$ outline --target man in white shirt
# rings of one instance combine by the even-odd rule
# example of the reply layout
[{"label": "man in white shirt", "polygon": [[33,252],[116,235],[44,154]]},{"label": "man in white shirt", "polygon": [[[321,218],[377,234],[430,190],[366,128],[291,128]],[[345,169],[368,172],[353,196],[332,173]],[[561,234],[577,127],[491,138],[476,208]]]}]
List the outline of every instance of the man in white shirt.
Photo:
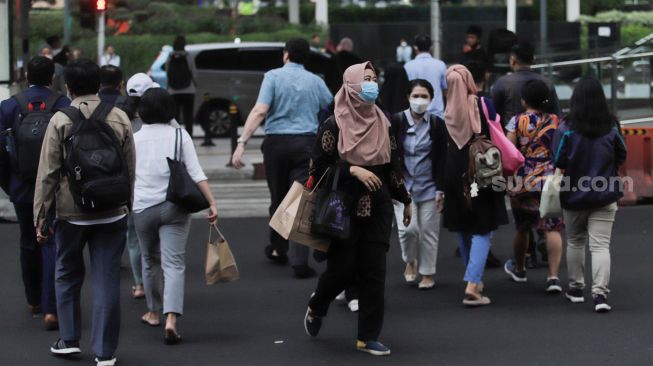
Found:
[{"label": "man in white shirt", "polygon": [[434,89],[434,95],[431,104],[428,109],[429,113],[434,114],[443,119],[444,119],[444,104],[443,91],[447,89],[446,76],[446,65],[443,61],[436,59],[431,55],[432,44],[431,37],[424,35],[418,35],[415,39],[415,51],[418,53],[414,60],[408,62],[404,65],[409,81],[417,79],[424,79],[430,82]]},{"label": "man in white shirt", "polygon": [[120,67],[121,59],[119,55],[115,54],[115,51],[113,46],[110,45],[106,47],[105,52],[102,56],[100,62],[100,66],[111,65],[118,67]]},{"label": "man in white shirt", "polygon": [[396,50],[396,58],[398,63],[403,64],[404,64],[411,61],[412,57],[412,49],[408,44],[406,40],[402,38],[399,45]]}]

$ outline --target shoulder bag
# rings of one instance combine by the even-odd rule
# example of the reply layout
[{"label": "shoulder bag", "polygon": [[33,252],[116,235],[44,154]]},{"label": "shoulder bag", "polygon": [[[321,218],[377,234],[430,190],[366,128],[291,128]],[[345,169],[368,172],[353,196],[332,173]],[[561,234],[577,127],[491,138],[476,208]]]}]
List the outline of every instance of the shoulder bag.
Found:
[{"label": "shoulder bag", "polygon": [[168,165],[170,170],[170,174],[166,200],[179,206],[191,213],[197,212],[209,208],[210,205],[189,174],[184,163],[182,162],[183,150],[182,133],[180,128],[176,128],[174,159],[167,158]]}]

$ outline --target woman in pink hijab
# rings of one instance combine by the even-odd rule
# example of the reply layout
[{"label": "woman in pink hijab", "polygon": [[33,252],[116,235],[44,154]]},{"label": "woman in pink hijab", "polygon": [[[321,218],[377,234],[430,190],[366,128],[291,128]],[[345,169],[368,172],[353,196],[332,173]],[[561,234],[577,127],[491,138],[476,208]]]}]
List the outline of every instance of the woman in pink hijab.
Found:
[{"label": "woman in pink hijab", "polygon": [[411,217],[411,198],[403,183],[400,160],[397,151],[396,139],[390,135],[390,123],[383,111],[375,104],[378,94],[377,74],[370,62],[350,66],[343,75],[343,85],[335,97],[335,113],[320,126],[312,158],[309,182],[318,182],[327,171],[329,177],[321,186],[330,188],[335,170],[339,170],[338,189],[344,193],[349,204],[350,224],[350,237],[345,240],[333,240],[327,255],[327,268],[320,278],[315,292],[311,298],[305,318],[305,330],[311,336],[317,336],[330,304],[345,288],[355,285],[359,294],[359,309],[357,350],[378,356],[389,355],[391,350],[378,341],[383,323],[386,256],[389,246],[393,216],[392,198],[405,204],[404,223],[409,224]]},{"label": "woman in pink hijab", "polygon": [[[483,135],[489,138],[489,127],[482,106],[482,101],[477,95],[477,89],[471,73],[462,65],[454,65],[449,68],[446,75],[448,87],[445,115],[445,122],[449,136],[449,141],[446,156],[443,191],[445,195],[443,225],[450,231],[458,234],[460,242],[460,251],[466,270],[464,279],[467,283],[463,304],[467,306],[478,306],[489,305],[491,301],[484,293],[483,274],[491,244],[492,233],[500,226],[508,223],[507,213],[505,207],[504,195],[505,191],[493,186],[479,190],[478,195],[472,198],[470,203],[465,196],[465,187],[470,185],[464,177],[468,169],[470,142],[475,135]],[[484,99],[490,118],[495,118],[496,112],[490,100]]]}]

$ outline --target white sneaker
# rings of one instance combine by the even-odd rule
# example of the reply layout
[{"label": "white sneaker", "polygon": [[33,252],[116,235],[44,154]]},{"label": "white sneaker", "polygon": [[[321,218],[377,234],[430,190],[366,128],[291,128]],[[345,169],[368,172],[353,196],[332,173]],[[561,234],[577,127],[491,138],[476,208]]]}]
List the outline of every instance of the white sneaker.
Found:
[{"label": "white sneaker", "polygon": [[96,366],[115,366],[117,362],[117,360],[114,356],[112,359],[108,360],[104,360],[100,361],[97,357],[95,358]]},{"label": "white sneaker", "polygon": [[335,299],[338,301],[344,301],[346,300],[345,291],[343,291],[338,295],[337,295]]},{"label": "white sneaker", "polygon": [[359,300],[355,299],[353,300],[351,300],[348,304],[348,306],[351,312],[358,312],[359,310]]}]

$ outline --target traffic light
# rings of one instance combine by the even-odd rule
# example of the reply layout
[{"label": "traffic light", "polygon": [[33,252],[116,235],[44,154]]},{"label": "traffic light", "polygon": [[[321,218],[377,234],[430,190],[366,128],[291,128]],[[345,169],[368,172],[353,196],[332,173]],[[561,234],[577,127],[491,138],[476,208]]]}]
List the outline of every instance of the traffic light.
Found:
[{"label": "traffic light", "polygon": [[95,17],[96,13],[106,11],[107,7],[107,0],[79,0],[80,12],[80,27],[86,28],[95,29],[96,24]]},{"label": "traffic light", "polygon": [[95,0],[79,0],[79,5],[80,15],[79,13],[80,26],[83,28],[95,29],[95,11],[96,13],[95,6],[96,8]]}]

